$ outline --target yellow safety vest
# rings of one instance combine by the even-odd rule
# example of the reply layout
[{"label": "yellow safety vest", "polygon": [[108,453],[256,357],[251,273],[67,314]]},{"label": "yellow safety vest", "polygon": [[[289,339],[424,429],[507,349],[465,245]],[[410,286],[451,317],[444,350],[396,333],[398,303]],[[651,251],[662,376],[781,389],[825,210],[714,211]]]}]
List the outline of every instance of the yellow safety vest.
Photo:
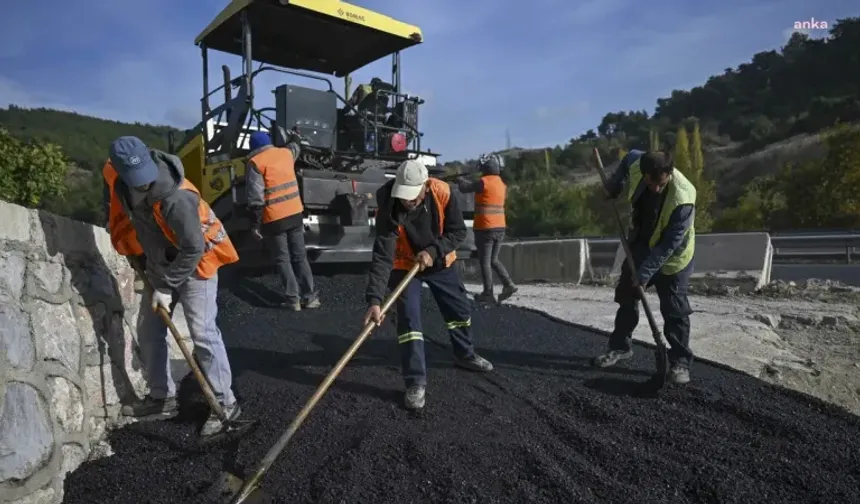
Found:
[{"label": "yellow safety vest", "polygon": [[[648,245],[653,248],[659,241],[668,224],[671,214],[680,205],[691,204],[695,206],[697,192],[695,187],[679,170],[675,169],[665,190],[668,192]],[[660,271],[663,275],[673,275],[684,269],[692,260],[695,249],[695,227],[692,223],[686,232],[684,241],[679,249],[675,250],[671,257],[665,262]],[[640,184],[644,184],[643,177],[639,167],[638,159],[630,166],[629,173],[628,199],[632,207],[634,197]]]}]

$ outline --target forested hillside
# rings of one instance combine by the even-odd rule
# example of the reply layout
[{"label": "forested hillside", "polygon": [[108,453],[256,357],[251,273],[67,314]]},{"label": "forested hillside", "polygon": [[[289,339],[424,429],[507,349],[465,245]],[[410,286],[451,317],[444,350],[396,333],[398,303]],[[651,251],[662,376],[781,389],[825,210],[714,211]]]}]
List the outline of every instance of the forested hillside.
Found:
[{"label": "forested hillside", "polygon": [[[516,150],[516,155],[506,157],[505,177],[510,185],[509,220],[512,235],[614,234],[608,204],[599,196],[591,150],[597,146],[608,166],[631,148],[666,148],[676,152],[677,166],[697,183],[699,194],[698,229],[781,229],[800,226],[834,227],[859,225],[860,212],[852,211],[853,194],[860,194],[860,133],[847,125],[860,120],[860,18],[838,20],[827,39],[811,39],[797,32],[781,50],[756,53],[749,62],[723,72],[691,90],[675,90],[667,97],[657,99],[653,114],[645,110],[609,112],[596,127],[572,139],[567,145],[538,150]],[[25,152],[17,156],[0,157],[0,198],[46,208],[80,219],[101,222],[99,173],[110,141],[120,135],[135,134],[154,147],[166,148],[168,127],[121,123],[52,110],[0,109],[0,126],[9,132],[0,138],[0,152]],[[53,158],[49,166],[72,164],[45,180],[66,179],[60,187],[30,192],[16,189],[31,166],[34,170],[44,160],[35,148],[46,144],[59,146],[67,159]],[[451,172],[460,170],[474,161],[446,163]],[[839,194],[845,201],[833,203],[833,194]]]},{"label": "forested hillside", "polygon": [[[71,112],[46,109],[27,109],[11,106],[7,109],[0,108],[0,129],[4,129],[15,141],[15,145],[23,146],[28,145],[31,150],[51,146],[58,146],[62,153],[65,164],[59,186],[44,187],[37,192],[43,196],[21,203],[45,208],[57,213],[88,222],[101,223],[103,218],[101,184],[101,170],[107,157],[108,146],[117,137],[123,135],[136,135],[153,148],[166,149],[168,132],[176,128],[136,123],[132,124],[86,116]],[[22,184],[27,180],[32,188],[32,174],[37,168],[41,177],[46,177],[50,166],[56,166],[53,160],[45,166],[40,163],[34,163],[33,172],[21,158],[13,167],[13,160],[0,158],[1,179],[0,187],[14,185],[15,172],[20,174]],[[19,202],[9,190],[0,192],[0,198]],[[0,135],[1,145],[12,145],[13,141]]]},{"label": "forested hillside", "polygon": [[7,109],[0,108],[0,123],[12,136],[24,140],[33,139],[55,144],[61,146],[68,157],[79,167],[90,171],[101,169],[106,159],[107,147],[118,135],[133,135],[142,139],[146,144],[159,149],[167,149],[167,133],[175,128],[136,123],[131,124],[81,115],[76,113],[46,109],[25,109],[12,106]]},{"label": "forested hillside", "polygon": [[[668,97],[658,99],[655,111],[621,111],[606,114],[600,124],[564,145],[535,151],[519,151],[516,157],[506,157],[506,178],[511,185],[511,229],[517,234],[594,234],[613,233],[611,214],[599,194],[593,169],[592,148],[597,147],[607,165],[631,148],[644,149],[662,148],[674,150],[680,169],[699,181],[699,230],[783,229],[801,226],[834,227],[854,225],[851,216],[837,211],[824,192],[790,190],[785,186],[803,175],[804,184],[812,184],[816,176],[824,177],[840,189],[839,195],[860,194],[860,162],[849,161],[851,141],[860,139],[855,128],[843,127],[830,131],[836,125],[860,122],[860,18],[839,19],[826,39],[813,39],[796,32],[781,50],[756,53],[748,63],[728,69],[689,91],[676,90]],[[450,171],[461,170],[475,161],[448,163]],[[796,214],[790,217],[780,209],[793,208]],[[814,205],[831,208],[827,211],[809,210]]]}]

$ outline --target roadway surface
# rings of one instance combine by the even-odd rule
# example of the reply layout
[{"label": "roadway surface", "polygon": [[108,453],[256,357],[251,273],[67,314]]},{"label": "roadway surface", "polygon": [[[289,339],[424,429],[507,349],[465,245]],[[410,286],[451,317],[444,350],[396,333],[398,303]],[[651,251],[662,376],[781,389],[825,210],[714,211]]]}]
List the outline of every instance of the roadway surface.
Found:
[{"label": "roadway surface", "polygon": [[[597,371],[586,365],[589,358],[606,347],[606,337],[563,325],[537,313],[506,307],[474,311],[473,320],[479,352],[495,364],[496,371],[485,376],[452,368],[444,326],[430,295],[424,295],[424,310],[430,380],[426,410],[418,415],[403,410],[397,346],[389,324],[365,344],[271,469],[262,487],[282,503],[490,503],[791,502],[859,502],[860,490],[860,419],[812,398],[768,385],[751,377],[703,363],[693,364],[691,385],[665,390],[659,397],[639,396],[634,385],[653,372],[653,354],[642,346],[622,369]],[[236,452],[226,447],[195,450],[193,417],[200,417],[199,402],[188,401],[190,386],[183,386],[181,421],[134,424],[111,433],[114,456],[86,463],[66,478],[64,503],[212,503],[210,489],[221,470],[251,468],[266,452],[357,334],[363,309],[364,276],[342,276],[318,279],[324,308],[292,314],[273,307],[275,282],[270,276],[222,285],[219,322],[229,349],[236,389],[248,417],[262,420],[262,426],[240,443]]]}]

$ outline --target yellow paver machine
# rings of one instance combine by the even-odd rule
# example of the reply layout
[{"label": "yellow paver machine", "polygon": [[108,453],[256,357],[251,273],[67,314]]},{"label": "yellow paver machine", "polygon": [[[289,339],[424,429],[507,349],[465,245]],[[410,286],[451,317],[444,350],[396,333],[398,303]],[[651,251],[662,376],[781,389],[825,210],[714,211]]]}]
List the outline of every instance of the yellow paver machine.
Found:
[{"label": "yellow paver machine", "polygon": [[[431,175],[443,176],[435,153],[422,149],[422,134],[418,128],[418,111],[423,99],[403,93],[401,86],[401,51],[424,42],[420,28],[358,6],[335,0],[232,0],[194,41],[201,49],[203,77],[200,124],[187,131],[183,140],[177,144],[172,137],[169,148],[183,160],[187,178],[194,183],[225,225],[244,257],[256,246],[248,237],[249,224],[245,211],[244,170],[251,133],[261,130],[269,132],[275,145],[283,145],[289,130],[296,128],[305,139],[296,166],[305,214],[306,245],[311,262],[369,262],[372,246],[376,190],[394,175],[397,165],[407,158],[418,159],[428,165]],[[222,66],[223,82],[213,90],[209,78],[209,50],[242,57],[242,74],[234,78],[227,65]],[[391,57],[391,81],[374,78],[350,94],[352,72],[387,57]],[[318,88],[286,84],[262,91],[254,83],[265,72],[317,84]],[[474,248],[471,230],[474,196],[461,194],[453,184],[469,228],[469,236],[459,254],[466,257]],[[255,100],[262,92],[274,94],[274,106],[255,108]],[[334,85],[338,79],[343,83],[343,96]]]}]

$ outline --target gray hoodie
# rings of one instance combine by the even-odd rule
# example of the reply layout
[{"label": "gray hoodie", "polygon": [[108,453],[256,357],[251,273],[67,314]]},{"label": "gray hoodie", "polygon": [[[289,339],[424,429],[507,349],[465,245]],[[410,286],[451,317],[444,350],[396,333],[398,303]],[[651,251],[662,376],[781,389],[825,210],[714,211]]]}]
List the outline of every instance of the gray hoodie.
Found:
[{"label": "gray hoodie", "polygon": [[[178,189],[185,175],[180,158],[152,148],[149,152],[159,168],[158,178],[145,193],[128,188],[119,178],[115,187],[126,213],[130,216],[146,258],[146,273],[155,288],[177,289],[194,273],[204,252],[204,238],[198,212],[199,196],[193,192]],[[166,224],[173,232],[177,241],[176,247],[168,239],[155,219],[153,205],[161,200],[161,212]]]}]

